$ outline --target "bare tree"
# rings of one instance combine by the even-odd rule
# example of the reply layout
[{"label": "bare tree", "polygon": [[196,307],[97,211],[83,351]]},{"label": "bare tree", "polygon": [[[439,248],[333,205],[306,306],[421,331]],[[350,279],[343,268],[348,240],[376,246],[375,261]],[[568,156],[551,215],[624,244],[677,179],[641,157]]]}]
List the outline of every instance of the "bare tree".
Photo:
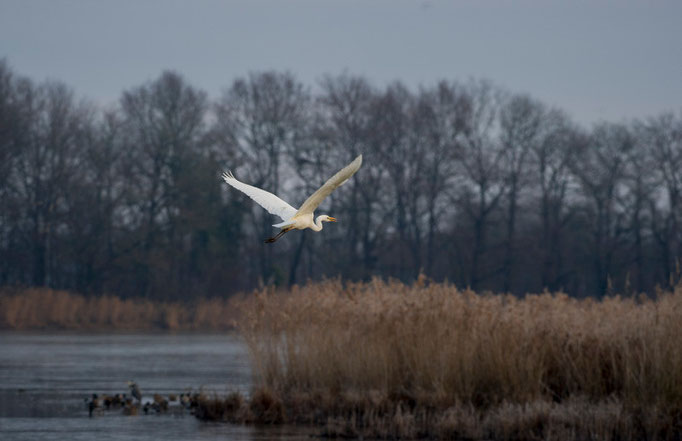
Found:
[{"label": "bare tree", "polygon": [[16,78],[5,59],[0,59],[0,283],[4,284],[17,283],[20,271],[15,271],[16,267],[22,267],[18,252],[22,247],[16,243],[18,235],[17,230],[21,222],[21,218],[19,212],[20,208],[16,203],[14,186],[17,182],[18,178],[16,171],[17,162],[20,151],[21,140],[27,136],[28,121],[22,111],[20,95],[17,89],[19,84],[23,80]]},{"label": "bare tree", "polygon": [[682,241],[680,237],[680,223],[682,219],[682,119],[676,118],[671,112],[650,119],[640,126],[640,132],[643,142],[647,145],[654,164],[655,175],[662,193],[662,197],[650,200],[650,209],[652,220],[652,231],[659,249],[660,263],[664,269],[664,275],[665,283],[669,283],[682,254]]},{"label": "bare tree", "polygon": [[540,254],[540,270],[541,287],[554,291],[562,288],[566,278],[564,270],[564,254],[562,237],[567,225],[572,218],[575,212],[571,203],[571,192],[573,177],[571,169],[581,144],[582,136],[572,125],[566,116],[561,111],[553,110],[546,113],[543,122],[541,141],[530,146],[532,154],[531,161],[534,169],[533,180],[538,190],[538,218],[540,222],[539,246]]},{"label": "bare tree", "polygon": [[14,131],[18,124],[18,113],[16,107],[14,86],[15,88],[15,80],[12,72],[4,59],[0,59],[0,122],[0,165],[0,198],[4,197],[7,187],[8,179],[11,173],[13,162],[13,157],[16,153],[16,145],[14,141],[15,135]]},{"label": "bare tree", "polygon": [[77,179],[72,182],[69,191],[71,197],[68,216],[65,220],[68,230],[68,240],[70,244],[70,258],[75,265],[73,286],[80,292],[101,292],[109,290],[117,291],[117,286],[108,285],[107,281],[117,278],[113,273],[116,267],[117,247],[117,224],[124,223],[124,219],[116,220],[123,207],[123,195],[121,177],[121,159],[123,150],[122,123],[116,111],[108,111],[99,118],[93,119],[83,131],[84,142],[83,157]]},{"label": "bare tree", "polygon": [[[179,278],[185,274],[177,269],[182,266],[181,257],[184,232],[182,212],[192,200],[188,195],[194,194],[191,176],[194,166],[202,156],[206,131],[205,120],[208,104],[205,93],[188,85],[181,76],[173,72],[164,72],[156,81],[125,92],[121,99],[122,114],[127,135],[127,176],[130,213],[130,220],[140,228],[142,246],[139,263],[138,286],[145,295],[160,290],[177,291],[181,285]],[[172,245],[160,254],[165,245]],[[162,265],[158,264],[168,259],[169,263]],[[166,267],[165,271],[154,271]]]},{"label": "bare tree", "polygon": [[489,247],[488,234],[489,222],[505,191],[501,170],[504,151],[498,141],[499,121],[498,117],[500,94],[490,83],[485,82],[469,83],[465,92],[468,105],[461,108],[465,111],[463,128],[458,138],[457,148],[458,172],[464,179],[455,192],[455,201],[471,223],[473,231],[473,241],[468,282],[473,289],[478,289],[483,281],[496,272],[496,268],[484,267],[484,256]]},{"label": "bare tree", "polygon": [[426,237],[425,262],[425,274],[433,275],[435,270],[434,265],[437,249],[438,236],[442,234],[443,218],[454,214],[447,201],[447,191],[452,184],[456,166],[456,151],[457,139],[465,127],[463,118],[469,103],[456,85],[440,82],[435,88],[421,91],[414,116],[414,135],[422,145],[423,169],[420,174],[424,204]]},{"label": "bare tree", "polygon": [[72,91],[60,83],[49,82],[37,87],[26,81],[20,87],[20,111],[26,119],[26,133],[22,136],[20,150],[14,164],[15,174],[11,187],[22,208],[23,232],[31,249],[32,269],[32,284],[40,286],[55,286],[55,269],[58,264],[57,256],[64,251],[58,247],[61,229],[69,204],[71,182],[77,177],[82,158],[84,125],[89,121],[87,115],[91,112],[86,106],[76,104]]},{"label": "bare tree", "polygon": [[627,154],[633,147],[633,140],[627,129],[621,125],[603,124],[594,129],[584,150],[580,152],[573,164],[573,173],[578,178],[583,196],[587,202],[586,213],[592,234],[592,257],[597,293],[602,296],[609,289],[609,283],[615,269],[614,260],[618,246],[624,232],[624,220],[618,204],[623,184]]},{"label": "bare tree", "polygon": [[[622,197],[621,205],[628,219],[628,238],[632,251],[625,254],[633,257],[624,263],[629,266],[634,262],[634,289],[638,292],[644,292],[650,270],[647,268],[646,253],[650,231],[651,218],[649,214],[649,207],[655,207],[655,200],[658,196],[656,191],[658,175],[650,171],[657,169],[650,150],[646,144],[646,129],[640,124],[636,124],[634,128],[634,146],[626,152],[626,161],[624,173],[624,181],[625,191]],[[630,282],[630,271],[626,275],[628,285]]]},{"label": "bare tree", "polygon": [[316,137],[320,139],[328,153],[327,157],[330,164],[346,164],[359,154],[364,154],[363,168],[341,189],[333,195],[335,210],[339,210],[339,230],[333,243],[337,250],[344,249],[344,253],[338,256],[343,263],[341,272],[345,277],[367,279],[376,271],[385,231],[381,225],[382,217],[382,186],[385,172],[372,139],[375,104],[375,99],[378,93],[364,78],[341,75],[336,77],[326,76],[321,83],[322,92],[317,101],[317,110],[320,116],[316,130]]},{"label": "bare tree", "polygon": [[529,152],[541,142],[542,126],[545,110],[543,105],[524,95],[511,97],[502,107],[500,114],[500,141],[502,145],[502,171],[506,194],[507,210],[506,214],[505,253],[503,264],[503,292],[511,292],[512,288],[515,266],[517,217],[520,195],[529,179],[529,171],[528,166]]},{"label": "bare tree", "polygon": [[397,275],[405,280],[416,277],[422,265],[422,236],[421,213],[422,177],[424,165],[423,143],[414,135],[413,128],[414,98],[402,84],[394,83],[387,88],[385,92],[376,98],[373,125],[374,129],[372,134],[373,146],[389,177],[385,182],[384,192],[390,194],[389,201],[390,217],[396,238],[393,242],[391,255],[394,259],[390,266],[395,266]]}]

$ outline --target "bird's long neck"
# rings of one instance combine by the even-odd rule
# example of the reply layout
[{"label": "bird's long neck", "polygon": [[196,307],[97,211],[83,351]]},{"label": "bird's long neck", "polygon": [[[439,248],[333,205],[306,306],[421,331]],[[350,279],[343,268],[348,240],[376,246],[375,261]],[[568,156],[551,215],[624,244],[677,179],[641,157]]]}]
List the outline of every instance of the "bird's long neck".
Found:
[{"label": "bird's long neck", "polygon": [[322,230],[323,228],[322,222],[321,219],[322,216],[318,216],[315,220],[315,221],[312,227],[310,228],[314,231],[318,232]]}]

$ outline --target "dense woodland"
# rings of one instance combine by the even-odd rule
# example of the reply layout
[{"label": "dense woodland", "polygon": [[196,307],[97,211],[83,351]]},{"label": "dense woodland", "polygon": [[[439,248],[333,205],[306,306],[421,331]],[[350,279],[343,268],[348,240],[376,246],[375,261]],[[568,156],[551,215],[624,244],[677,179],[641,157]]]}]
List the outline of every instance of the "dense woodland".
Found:
[{"label": "dense woodland", "polygon": [[[682,244],[682,114],[664,113],[640,120],[581,127],[562,111],[523,94],[515,94],[484,80],[444,81],[413,90],[398,82],[379,87],[360,76],[345,74],[325,77],[315,85],[304,85],[287,72],[256,72],[232,81],[220,97],[211,97],[177,73],[168,70],[154,80],[123,91],[119,101],[108,106],[95,105],[59,81],[36,82],[14,71],[7,61],[0,61],[0,286],[42,286],[84,293],[173,300],[201,296],[222,296],[268,284],[283,286],[328,277],[361,280],[377,276],[411,281],[420,274],[476,289],[518,293],[561,290],[577,296],[646,292],[678,282]],[[292,232],[273,245],[263,243],[279,220],[221,181],[222,170],[231,169],[240,180],[273,192],[296,206],[325,180],[361,152],[364,156],[363,168],[346,184],[333,193],[317,211],[340,219],[337,224],[326,224],[323,232]]]}]

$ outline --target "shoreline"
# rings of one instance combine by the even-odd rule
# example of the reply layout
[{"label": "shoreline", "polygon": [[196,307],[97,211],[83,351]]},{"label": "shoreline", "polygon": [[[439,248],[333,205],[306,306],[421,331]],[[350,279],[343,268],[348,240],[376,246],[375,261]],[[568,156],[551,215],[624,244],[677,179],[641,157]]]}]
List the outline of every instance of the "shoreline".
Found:
[{"label": "shoreline", "polygon": [[595,402],[585,397],[575,397],[560,403],[544,400],[522,403],[504,402],[486,409],[479,409],[472,404],[461,403],[441,408],[416,405],[408,399],[393,401],[377,402],[375,397],[344,399],[342,395],[335,397],[312,396],[303,401],[283,401],[267,390],[256,390],[251,398],[235,392],[223,397],[203,395],[199,397],[194,415],[198,419],[232,424],[293,426],[315,431],[320,438],[377,439],[500,440],[516,441],[542,439],[559,439],[563,441],[600,440],[634,440],[648,439],[679,440],[682,435],[682,422],[679,415],[680,409],[630,409],[621,401],[611,398]]},{"label": "shoreline", "polygon": [[217,336],[222,335],[241,336],[238,330],[234,328],[220,329],[182,329],[170,330],[158,328],[125,329],[117,328],[89,328],[75,329],[53,328],[13,329],[4,329],[0,328],[0,336],[4,335],[13,336],[31,336],[54,335],[66,336],[70,335],[77,336],[98,336],[107,335],[124,336],[128,335],[133,336],[181,336],[186,335],[190,336],[205,335]]}]

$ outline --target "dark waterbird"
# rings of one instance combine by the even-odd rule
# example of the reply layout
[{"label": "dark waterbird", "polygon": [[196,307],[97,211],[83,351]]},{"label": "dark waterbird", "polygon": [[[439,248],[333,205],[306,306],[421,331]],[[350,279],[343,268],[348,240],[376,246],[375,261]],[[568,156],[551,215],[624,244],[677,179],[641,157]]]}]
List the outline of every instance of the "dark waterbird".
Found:
[{"label": "dark waterbird", "polygon": [[133,381],[128,381],[128,385],[131,391],[131,393],[132,397],[136,399],[141,403],[142,396],[139,388],[137,384]]},{"label": "dark waterbird", "polygon": [[88,407],[89,417],[92,417],[95,410],[101,406],[101,402],[96,393],[93,393],[91,399],[85,399],[86,402]]}]

